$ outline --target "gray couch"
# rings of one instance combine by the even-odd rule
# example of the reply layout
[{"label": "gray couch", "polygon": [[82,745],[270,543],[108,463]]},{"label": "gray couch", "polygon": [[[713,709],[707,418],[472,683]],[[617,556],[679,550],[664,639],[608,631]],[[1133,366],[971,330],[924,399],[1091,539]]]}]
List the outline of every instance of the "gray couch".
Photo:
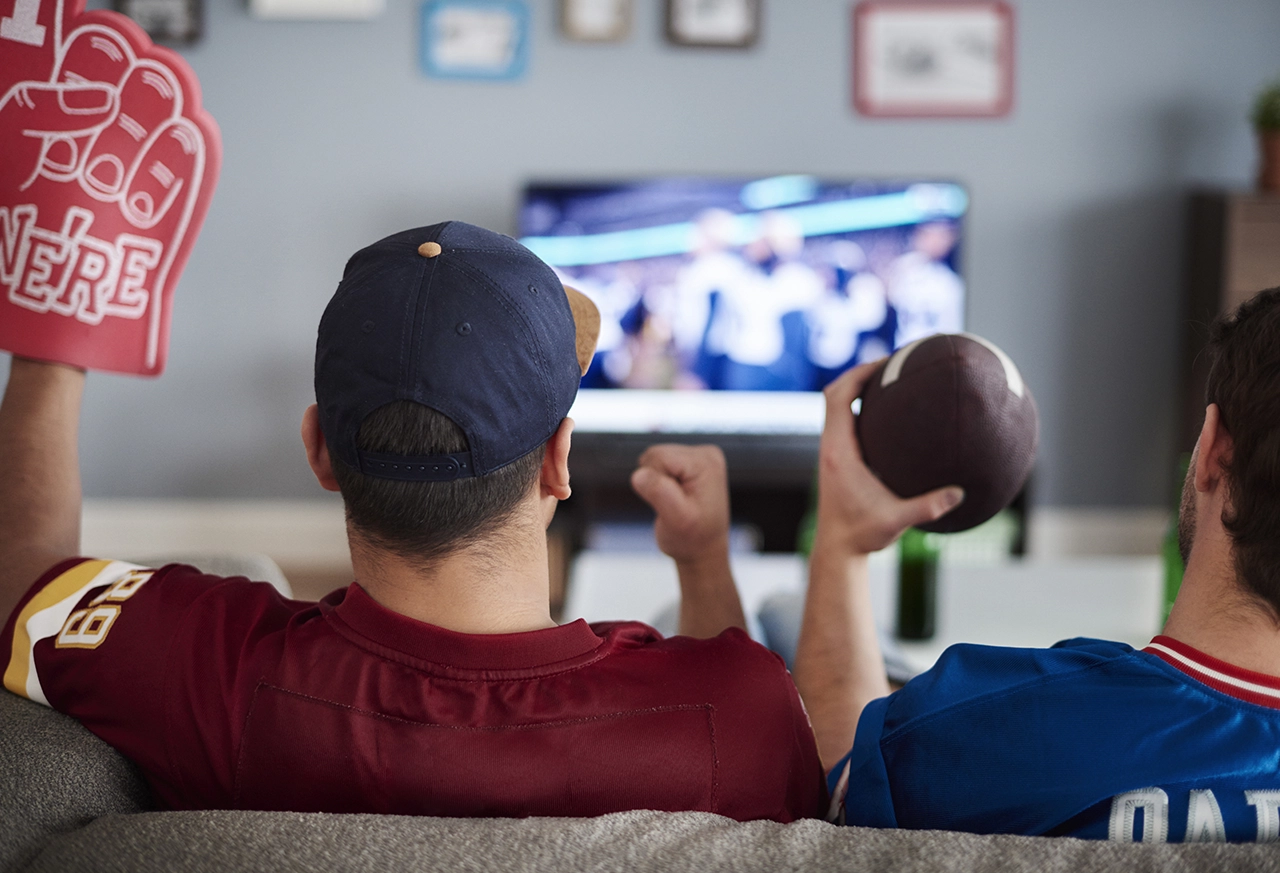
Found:
[{"label": "gray couch", "polygon": [[[147,787],[130,763],[74,720],[0,689],[0,871],[155,871],[159,873],[277,870],[352,871],[356,873],[510,870],[531,873],[684,871],[703,873],[718,871],[871,870],[904,873],[931,870],[982,870],[1005,871],[1280,870],[1280,846],[1135,846],[1056,839],[842,828],[811,820],[784,825],[769,822],[739,823],[708,813],[623,812],[594,819],[440,819],[394,816],[275,813],[231,811],[151,812]],[[269,582],[290,597],[290,583],[267,556],[183,555],[181,559],[218,575],[243,575]],[[136,561],[158,567],[169,558]]]},{"label": "gray couch", "polygon": [[707,813],[626,812],[593,819],[466,820],[381,816],[212,811],[202,812],[153,812],[142,779],[126,760],[70,718],[0,690],[0,871],[250,871],[265,870],[400,871],[527,871],[531,873],[683,871],[707,873],[714,871],[866,870],[1137,871],[1280,870],[1280,845],[1122,845],[1074,840],[843,828],[811,820],[785,825],[768,822],[739,823]]}]

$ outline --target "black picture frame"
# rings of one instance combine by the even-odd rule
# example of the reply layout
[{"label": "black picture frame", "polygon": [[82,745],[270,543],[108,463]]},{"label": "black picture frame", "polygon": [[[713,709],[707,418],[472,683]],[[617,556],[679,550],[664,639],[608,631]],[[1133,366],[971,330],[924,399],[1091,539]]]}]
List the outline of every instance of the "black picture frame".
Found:
[{"label": "black picture frame", "polygon": [[203,0],[113,0],[113,9],[127,16],[140,26],[154,42],[175,45],[189,45],[199,41],[203,34]]},{"label": "black picture frame", "polygon": [[[670,44],[684,47],[746,49],[755,45],[760,37],[763,13],[763,0],[665,0],[665,35]],[[730,30],[716,33],[717,26],[733,25],[733,16],[744,15],[746,24],[737,35]]]}]

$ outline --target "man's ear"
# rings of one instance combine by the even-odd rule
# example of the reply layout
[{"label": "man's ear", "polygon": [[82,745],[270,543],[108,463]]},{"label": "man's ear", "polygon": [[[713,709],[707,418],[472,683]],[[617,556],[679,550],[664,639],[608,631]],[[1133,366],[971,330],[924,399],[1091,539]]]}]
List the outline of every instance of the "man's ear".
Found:
[{"label": "man's ear", "polygon": [[540,489],[543,496],[550,496],[562,501],[571,495],[568,461],[572,432],[574,423],[572,419],[566,417],[547,443],[540,473]]},{"label": "man's ear", "polygon": [[1225,466],[1232,459],[1233,441],[1223,425],[1219,408],[1216,404],[1210,404],[1206,409],[1204,422],[1197,444],[1197,450],[1195,456],[1194,484],[1197,491],[1208,493],[1223,480]]},{"label": "man's ear", "polygon": [[320,426],[317,404],[312,404],[305,410],[301,427],[301,435],[309,464],[318,482],[325,490],[338,491],[339,487],[333,472],[330,455]]}]

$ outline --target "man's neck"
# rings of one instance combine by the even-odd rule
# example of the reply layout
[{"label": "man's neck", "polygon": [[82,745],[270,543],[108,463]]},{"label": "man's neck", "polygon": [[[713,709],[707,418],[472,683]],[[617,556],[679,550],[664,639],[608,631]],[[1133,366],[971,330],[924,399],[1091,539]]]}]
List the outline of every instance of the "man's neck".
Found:
[{"label": "man's neck", "polygon": [[456,632],[474,634],[517,633],[556,626],[549,613],[549,574],[545,535],[525,532],[491,538],[426,562],[413,562],[393,553],[371,547],[354,533],[350,533],[355,580],[379,604],[402,615]]},{"label": "man's neck", "polygon": [[1280,632],[1269,610],[1237,581],[1229,540],[1220,529],[1202,537],[1198,536],[1187,566],[1178,596],[1162,633],[1212,657],[1244,669],[1280,678]]}]

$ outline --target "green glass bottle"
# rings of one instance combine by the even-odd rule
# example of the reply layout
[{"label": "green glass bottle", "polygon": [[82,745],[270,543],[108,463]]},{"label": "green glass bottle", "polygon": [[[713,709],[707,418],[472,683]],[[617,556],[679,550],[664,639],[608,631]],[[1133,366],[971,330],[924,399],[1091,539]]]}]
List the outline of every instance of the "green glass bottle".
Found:
[{"label": "green glass bottle", "polygon": [[807,511],[800,521],[797,529],[796,552],[806,559],[810,556],[816,531],[818,486],[817,473],[815,470],[809,493]]},{"label": "green glass bottle", "polygon": [[934,536],[915,528],[909,528],[901,537],[899,543],[899,590],[897,618],[897,637],[906,640],[926,640],[932,638],[936,631],[937,581],[939,552]]},{"label": "green glass bottle", "polygon": [[1179,513],[1182,489],[1189,471],[1191,456],[1188,452],[1180,456],[1178,465],[1179,473],[1177,484],[1174,511],[1162,545],[1162,559],[1164,571],[1164,598],[1162,624],[1168,619],[1171,609],[1179,591],[1185,569],[1180,550],[1178,530],[1179,524]]}]

